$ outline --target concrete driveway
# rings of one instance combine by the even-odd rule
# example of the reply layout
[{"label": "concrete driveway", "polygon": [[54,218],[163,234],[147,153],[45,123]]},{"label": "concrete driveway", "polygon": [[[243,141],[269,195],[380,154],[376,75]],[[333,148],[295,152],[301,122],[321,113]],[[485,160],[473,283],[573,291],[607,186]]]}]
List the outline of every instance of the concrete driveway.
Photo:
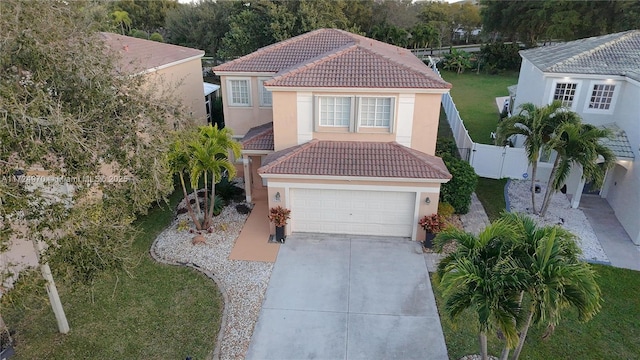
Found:
[{"label": "concrete driveway", "polygon": [[404,239],[398,239],[318,234],[297,234],[289,237],[285,245],[280,247],[267,292],[246,358],[258,360],[267,359],[448,359],[444,338],[423,254],[416,251],[418,244]]}]

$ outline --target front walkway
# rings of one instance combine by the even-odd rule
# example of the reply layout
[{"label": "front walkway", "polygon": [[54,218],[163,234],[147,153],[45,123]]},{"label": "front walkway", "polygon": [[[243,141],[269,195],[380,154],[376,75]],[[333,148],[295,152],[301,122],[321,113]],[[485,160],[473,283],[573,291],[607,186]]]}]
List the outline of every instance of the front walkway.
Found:
[{"label": "front walkway", "polygon": [[241,260],[267,262],[275,262],[280,246],[278,243],[269,243],[270,229],[268,217],[268,208],[267,195],[266,191],[254,191],[253,198],[254,206],[239,235],[229,256],[229,260]]},{"label": "front walkway", "polygon": [[587,218],[593,229],[612,266],[640,271],[640,246],[635,245],[615,216],[614,212],[606,200],[596,195],[587,195],[583,194],[581,198],[579,209],[581,209]]}]

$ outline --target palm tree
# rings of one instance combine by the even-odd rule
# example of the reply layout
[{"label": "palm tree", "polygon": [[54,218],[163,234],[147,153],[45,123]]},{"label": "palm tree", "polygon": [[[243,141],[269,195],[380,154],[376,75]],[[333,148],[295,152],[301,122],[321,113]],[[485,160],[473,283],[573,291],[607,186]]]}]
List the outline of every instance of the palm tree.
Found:
[{"label": "palm tree", "polygon": [[[209,125],[200,127],[198,137],[190,142],[188,145],[190,155],[189,170],[192,188],[197,188],[201,178],[204,180],[204,187],[205,191],[204,202],[205,207],[204,211],[203,228],[209,228],[213,215],[215,199],[215,184],[219,182],[226,171],[229,180],[236,175],[236,170],[234,165],[229,159],[229,153],[231,150],[235,157],[240,157],[241,145],[232,138],[232,132],[228,128],[220,129],[216,126]],[[197,200],[196,207],[199,214],[203,213]],[[209,195],[209,183],[211,183],[210,198]]]},{"label": "palm tree", "polygon": [[527,280],[521,283],[527,285],[523,290],[527,297],[529,307],[524,326],[521,330],[518,345],[515,350],[512,359],[517,360],[522,350],[529,327],[533,324],[547,323],[549,330],[553,330],[561,318],[561,311],[569,307],[576,308],[580,321],[587,321],[597,313],[601,306],[600,289],[595,280],[595,274],[590,265],[578,260],[580,250],[576,244],[574,235],[567,231],[557,226],[538,227],[530,217],[520,214],[503,214],[500,220],[519,228],[518,232],[522,235],[514,247],[514,258],[516,258],[520,268],[528,273]]},{"label": "palm tree", "polygon": [[515,135],[520,135],[524,137],[524,146],[529,164],[532,168],[531,181],[531,189],[532,211],[535,215],[537,212],[535,201],[535,184],[538,162],[541,152],[546,151],[545,145],[551,138],[551,136],[562,123],[567,122],[574,123],[580,121],[576,114],[563,109],[560,101],[555,101],[548,106],[538,107],[531,103],[525,103],[520,106],[520,112],[516,115],[503,120],[499,124],[497,130],[497,138],[499,143],[504,144],[511,137]]},{"label": "palm tree", "polygon": [[[170,144],[170,148],[168,154],[168,159],[170,168],[174,174],[178,174],[181,184],[184,199],[190,217],[198,230],[202,230],[202,225],[190,204],[184,176],[189,166],[189,156],[187,147],[185,141],[179,137]],[[185,135],[187,133],[183,133],[180,135]],[[194,132],[188,132],[191,134]]]},{"label": "palm tree", "polygon": [[132,22],[131,18],[130,18],[128,13],[125,11],[120,10],[116,10],[111,14],[113,18],[115,23],[120,25],[122,35],[125,35],[125,26],[127,29],[131,26]]},{"label": "palm tree", "polygon": [[[597,188],[602,185],[606,171],[614,165],[616,158],[612,151],[601,143],[602,138],[611,137],[611,131],[605,128],[598,128],[589,124],[583,124],[578,121],[563,123],[556,131],[554,136],[549,143],[549,147],[558,153],[551,172],[542,207],[541,216],[545,215],[554,193],[560,190],[571,171],[572,165],[581,165],[583,179],[592,181]],[[600,157],[603,159],[602,166],[598,166],[597,162]]]},{"label": "palm tree", "polygon": [[505,335],[507,349],[517,345],[518,338],[517,329],[521,322],[520,295],[523,284],[525,272],[512,261],[512,239],[517,237],[517,227],[507,222],[498,220],[485,228],[478,236],[451,227],[439,233],[435,240],[437,246],[441,249],[443,245],[450,241],[457,241],[458,245],[456,251],[442,259],[438,266],[435,281],[442,288],[445,301],[445,311],[453,320],[466,309],[474,309],[480,326],[479,339],[482,360],[487,359],[487,333],[493,329],[499,330]]}]

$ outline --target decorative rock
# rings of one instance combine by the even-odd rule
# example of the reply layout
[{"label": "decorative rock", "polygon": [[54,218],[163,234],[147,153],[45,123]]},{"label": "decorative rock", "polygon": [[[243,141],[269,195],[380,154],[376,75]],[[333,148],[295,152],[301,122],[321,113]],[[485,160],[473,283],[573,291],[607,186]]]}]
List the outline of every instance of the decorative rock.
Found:
[{"label": "decorative rock", "polygon": [[206,240],[205,237],[199,234],[192,238],[192,245],[206,244]]}]

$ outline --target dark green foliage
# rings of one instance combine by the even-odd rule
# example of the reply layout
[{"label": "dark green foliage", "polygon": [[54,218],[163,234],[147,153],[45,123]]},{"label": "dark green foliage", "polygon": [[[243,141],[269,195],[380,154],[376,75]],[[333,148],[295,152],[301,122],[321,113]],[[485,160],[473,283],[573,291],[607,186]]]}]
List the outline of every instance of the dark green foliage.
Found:
[{"label": "dark green foliage", "polygon": [[149,40],[155,41],[158,42],[164,42],[164,38],[163,37],[160,33],[156,32],[155,32],[150,35]]},{"label": "dark green foliage", "polygon": [[463,73],[466,69],[470,69],[472,67],[471,60],[471,54],[463,50],[452,49],[450,53],[445,55],[443,62],[442,60],[443,68],[446,70],[454,71],[459,74]]},{"label": "dark green foliage", "polygon": [[225,202],[221,196],[217,195],[214,197],[213,206],[213,214],[214,216],[218,216],[222,211],[225,205]]},{"label": "dark green foliage", "polygon": [[222,97],[216,97],[213,102],[213,107],[212,118],[214,122],[214,125],[218,125],[218,129],[223,129],[225,125],[224,121],[224,117],[223,106]]},{"label": "dark green foliage", "polygon": [[519,52],[520,48],[518,44],[513,43],[509,44],[500,42],[496,43],[493,43],[482,46],[480,51],[480,55],[482,62],[488,72],[494,74],[500,71],[508,70],[517,71],[520,69],[521,59]]},{"label": "dark green foliage", "polygon": [[216,195],[221,197],[221,199],[227,202],[237,199],[237,197],[243,193],[243,190],[236,186],[226,177],[222,177],[220,182],[215,185],[215,191]]},{"label": "dark green foliage", "polygon": [[438,137],[436,145],[436,156],[442,157],[446,155],[457,156],[457,146],[454,139],[451,137]]},{"label": "dark green foliage", "polygon": [[466,162],[448,154],[444,154],[442,157],[448,169],[452,176],[451,180],[441,186],[440,201],[450,203],[458,214],[465,214],[468,212],[471,200],[471,196],[475,189],[478,179],[478,177],[473,168]]}]

